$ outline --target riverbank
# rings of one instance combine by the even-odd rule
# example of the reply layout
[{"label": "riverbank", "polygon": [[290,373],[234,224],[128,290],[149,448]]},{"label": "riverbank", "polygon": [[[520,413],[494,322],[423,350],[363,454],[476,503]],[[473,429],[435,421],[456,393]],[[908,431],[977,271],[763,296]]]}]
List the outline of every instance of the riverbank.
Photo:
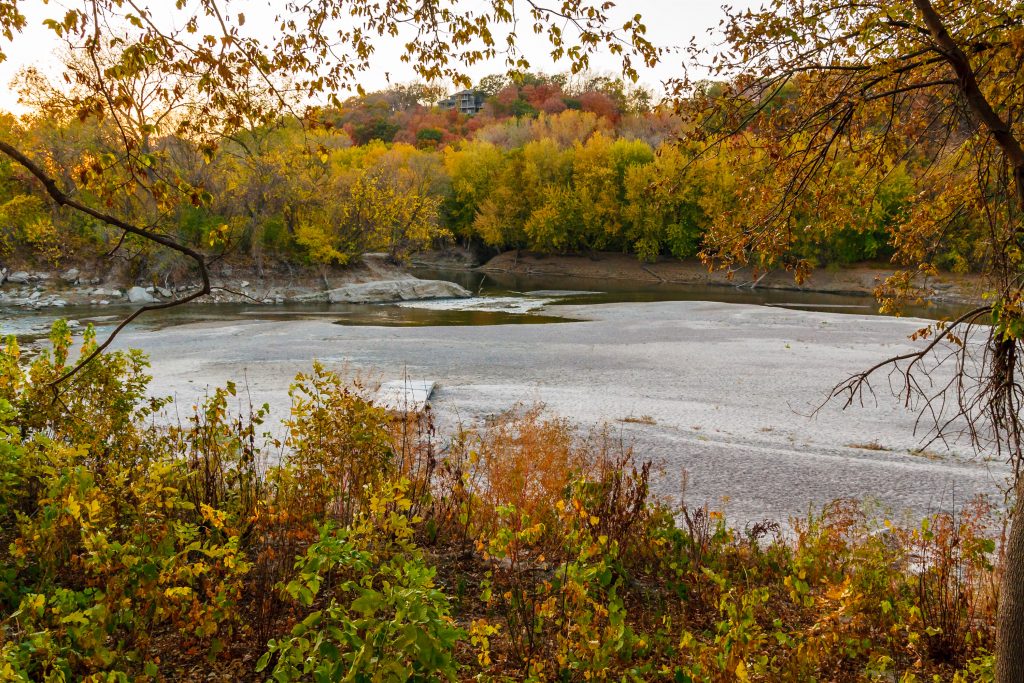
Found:
[{"label": "riverbank", "polygon": [[[498,255],[476,268],[479,272],[532,276],[576,278],[590,280],[609,280],[686,285],[722,286],[872,296],[875,290],[895,269],[878,265],[858,265],[835,269],[820,268],[814,271],[804,284],[798,285],[790,273],[778,270],[756,276],[750,268],[734,270],[731,279],[724,270],[711,271],[697,259],[683,260],[664,258],[652,263],[641,262],[631,255],[603,252],[590,255],[551,255],[511,251]],[[942,273],[922,283],[931,290],[930,301],[950,303],[974,303],[980,300],[985,286],[979,275]]]},{"label": "riverbank", "polygon": [[[414,277],[405,266],[392,263],[383,255],[367,254],[357,263],[345,268],[294,268],[287,266],[265,269],[216,264],[211,269],[212,293],[203,299],[203,303],[232,303],[265,304],[349,302],[370,303],[470,296],[467,292],[449,282],[424,280]],[[36,310],[68,307],[138,305],[171,301],[195,291],[201,286],[195,279],[176,282],[148,283],[94,265],[55,271],[0,269],[0,307]]]},{"label": "riverbank", "polygon": [[[789,272],[777,271],[756,275],[749,269],[735,270],[731,279],[722,271],[709,271],[699,260],[662,259],[654,263],[644,263],[627,254],[551,255],[512,251],[500,254],[482,263],[470,249],[452,248],[414,255],[410,266],[438,274],[435,283],[414,277],[409,266],[394,264],[381,254],[369,254],[348,267],[318,267],[278,264],[267,269],[218,263],[211,267],[213,290],[203,303],[266,304],[349,302],[376,303],[424,298],[441,298],[469,296],[444,284],[460,273],[477,272],[500,280],[500,276],[576,281],[586,285],[585,289],[601,289],[601,282],[726,287],[739,290],[796,291],[873,297],[874,291],[893,270],[880,265],[859,265],[838,269],[816,269],[803,285],[797,285]],[[0,308],[42,309],[148,303],[174,300],[198,289],[198,281],[186,278],[177,281],[145,282],[101,263],[57,270],[35,270],[0,267]],[[924,283],[931,291],[928,301],[951,304],[973,304],[980,301],[985,285],[978,275],[942,273]]]}]

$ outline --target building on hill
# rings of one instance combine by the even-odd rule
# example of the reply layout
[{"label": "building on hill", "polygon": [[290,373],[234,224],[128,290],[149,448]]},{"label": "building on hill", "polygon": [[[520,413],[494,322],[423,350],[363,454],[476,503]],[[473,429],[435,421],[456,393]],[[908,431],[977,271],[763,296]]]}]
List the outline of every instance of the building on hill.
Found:
[{"label": "building on hill", "polygon": [[468,115],[474,115],[482,109],[486,98],[485,94],[479,91],[471,90],[464,90],[453,94],[446,98],[438,102],[438,106],[443,109],[450,110],[455,109],[460,113]]}]

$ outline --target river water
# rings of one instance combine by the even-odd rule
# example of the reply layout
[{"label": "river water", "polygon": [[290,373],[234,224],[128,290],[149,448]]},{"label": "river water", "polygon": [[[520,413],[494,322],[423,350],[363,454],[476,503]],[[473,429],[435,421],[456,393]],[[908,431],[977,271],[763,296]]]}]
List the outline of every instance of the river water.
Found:
[{"label": "river water", "polygon": [[[865,499],[881,514],[913,517],[951,508],[978,494],[1000,500],[1009,468],[961,445],[921,447],[923,435],[914,433],[915,415],[880,391],[878,402],[846,411],[833,404],[814,412],[834,384],[856,371],[914,345],[907,339],[925,320],[876,316],[874,302],[864,297],[710,287],[636,286],[605,282],[481,278],[478,274],[443,274],[479,294],[469,301],[421,302],[398,306],[287,306],[199,305],[146,319],[118,338],[117,346],[143,348],[152,358],[153,393],[177,397],[183,411],[206,395],[211,387],[233,379],[245,388],[245,401],[270,402],[275,418],[287,415],[289,381],[316,358],[335,369],[373,381],[406,378],[438,382],[433,404],[442,426],[475,422],[519,404],[540,402],[586,429],[604,426],[658,466],[657,493],[678,498],[684,480],[687,502],[721,506],[738,525],[765,518],[785,520],[841,497]],[[37,331],[57,314],[4,313],[0,318],[6,330]],[[111,308],[60,311],[66,316],[108,327],[122,311]],[[936,318],[956,311],[932,308],[917,313]]]}]

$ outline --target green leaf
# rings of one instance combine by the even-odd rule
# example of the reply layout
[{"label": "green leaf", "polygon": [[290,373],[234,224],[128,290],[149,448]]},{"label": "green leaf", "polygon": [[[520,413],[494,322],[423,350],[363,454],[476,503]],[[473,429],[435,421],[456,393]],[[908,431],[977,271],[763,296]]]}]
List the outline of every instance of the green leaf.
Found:
[{"label": "green leaf", "polygon": [[320,644],[319,650],[320,656],[329,661],[337,661],[341,656],[339,649],[335,644],[329,641],[326,641]]},{"label": "green leaf", "polygon": [[385,603],[382,595],[376,591],[370,590],[365,590],[361,596],[352,602],[351,607],[354,610],[360,612],[367,617],[375,612]]}]

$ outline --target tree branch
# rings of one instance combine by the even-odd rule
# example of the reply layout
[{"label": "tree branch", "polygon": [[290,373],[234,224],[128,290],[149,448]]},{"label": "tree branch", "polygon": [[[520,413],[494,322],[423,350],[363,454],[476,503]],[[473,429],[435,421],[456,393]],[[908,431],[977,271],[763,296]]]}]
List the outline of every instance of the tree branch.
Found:
[{"label": "tree branch", "polygon": [[958,85],[968,104],[989,131],[1012,165],[1018,203],[1021,209],[1024,209],[1024,148],[1014,135],[1009,124],[1003,120],[988,101],[978,85],[976,73],[968,57],[950,35],[943,22],[929,0],[914,0],[914,4],[921,13],[933,39],[940,49],[941,53],[957,75]]},{"label": "tree branch", "polygon": [[47,194],[60,206],[67,206],[121,230],[126,234],[132,234],[160,245],[177,252],[193,260],[199,268],[202,284],[200,289],[182,298],[167,302],[145,305],[135,311],[121,322],[94,351],[52,383],[54,390],[60,384],[74,376],[86,365],[109,347],[119,333],[129,324],[141,315],[147,312],[172,308],[195,300],[210,293],[211,285],[207,264],[203,254],[163,234],[139,227],[109,214],[94,209],[76,200],[59,188],[55,180],[48,175],[41,167],[19,150],[8,143],[0,139],[0,151],[29,171],[43,186]]}]

